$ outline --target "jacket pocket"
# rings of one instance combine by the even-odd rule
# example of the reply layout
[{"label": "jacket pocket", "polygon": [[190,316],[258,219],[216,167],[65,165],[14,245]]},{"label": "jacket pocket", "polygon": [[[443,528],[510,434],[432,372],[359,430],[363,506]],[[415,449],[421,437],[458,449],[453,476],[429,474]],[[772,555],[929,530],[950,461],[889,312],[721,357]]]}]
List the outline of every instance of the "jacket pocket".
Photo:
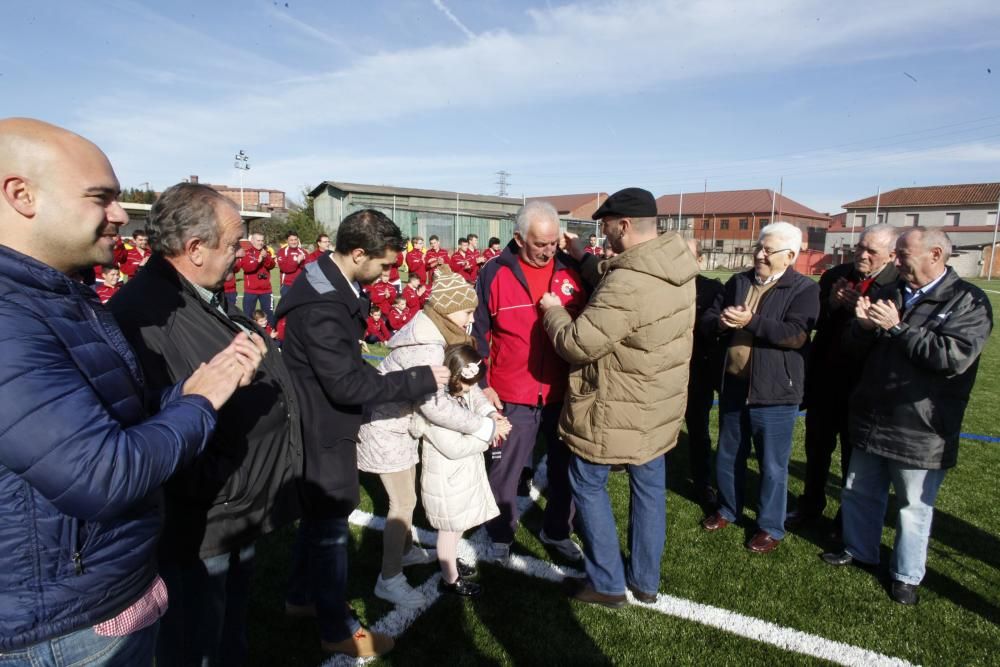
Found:
[{"label": "jacket pocket", "polygon": [[85,571],[85,558],[91,532],[91,528],[85,521],[78,519],[72,518],[70,528],[70,559],[72,564],[73,570],[76,575],[82,575]]}]

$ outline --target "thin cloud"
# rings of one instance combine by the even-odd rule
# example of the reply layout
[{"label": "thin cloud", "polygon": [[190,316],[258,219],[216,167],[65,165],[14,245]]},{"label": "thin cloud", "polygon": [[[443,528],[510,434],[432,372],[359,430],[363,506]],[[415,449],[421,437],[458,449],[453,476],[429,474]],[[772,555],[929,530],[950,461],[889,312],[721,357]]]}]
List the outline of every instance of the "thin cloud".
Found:
[{"label": "thin cloud", "polygon": [[476,36],[465,24],[456,17],[444,3],[443,0],[432,0],[434,6],[442,12],[448,19],[452,23],[457,27],[470,39],[474,39]]},{"label": "thin cloud", "polygon": [[318,40],[326,44],[345,50],[350,50],[347,42],[319,29],[314,26],[295,18],[287,11],[283,11],[269,6],[267,10],[269,16],[283,23],[308,36]]}]

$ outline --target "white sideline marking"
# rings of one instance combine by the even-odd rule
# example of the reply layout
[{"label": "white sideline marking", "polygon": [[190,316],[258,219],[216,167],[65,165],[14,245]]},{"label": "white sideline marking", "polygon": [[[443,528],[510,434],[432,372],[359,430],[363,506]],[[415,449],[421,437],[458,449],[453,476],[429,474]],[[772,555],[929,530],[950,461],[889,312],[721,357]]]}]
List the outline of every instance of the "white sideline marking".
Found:
[{"label": "white sideline marking", "polygon": [[[814,657],[850,667],[913,667],[908,661],[814,635],[728,610],[661,593],[655,603],[640,603],[628,592],[628,599],[631,604],[671,616],[722,630],[728,633],[775,646],[784,650]],[[441,595],[438,590],[439,572],[417,588],[429,602],[415,609],[398,607],[372,625],[370,629],[399,638],[415,620],[432,606]],[[512,553],[506,563],[491,563],[496,566],[554,582],[560,582],[569,577],[585,577],[584,572],[533,557]],[[484,529],[479,529],[468,539],[459,540],[458,555],[471,562],[490,561],[491,543]],[[522,515],[537,501],[546,487],[546,458],[537,464],[530,490],[530,497],[518,497],[518,504]],[[356,509],[349,517],[351,524],[383,532],[386,519]],[[373,658],[358,659],[337,655],[322,663],[321,667],[337,667],[368,664]],[[435,546],[436,531],[413,527],[415,541],[426,546]]]}]

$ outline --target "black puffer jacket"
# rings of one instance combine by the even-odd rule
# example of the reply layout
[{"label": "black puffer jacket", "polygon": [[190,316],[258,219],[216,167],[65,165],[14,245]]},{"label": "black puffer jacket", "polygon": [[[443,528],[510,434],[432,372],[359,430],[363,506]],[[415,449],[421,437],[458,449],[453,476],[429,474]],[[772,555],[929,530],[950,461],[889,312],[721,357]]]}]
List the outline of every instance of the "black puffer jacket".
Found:
[{"label": "black puffer jacket", "polygon": [[[298,404],[290,376],[279,353],[267,336],[262,336],[270,348],[250,385],[237,390],[219,413],[215,434],[206,450],[165,484],[166,514],[160,552],[163,560],[185,563],[242,548],[260,536],[297,518],[300,512],[296,482],[302,470],[302,443]],[[164,258],[155,253],[145,266],[108,304],[140,361],[148,383],[157,389],[180,381],[225,348],[240,331],[234,320],[253,331],[254,325],[236,308],[229,309],[230,319],[204,301]]]},{"label": "black puffer jacket", "polygon": [[[819,314],[819,288],[816,282],[788,268],[773,287],[764,294],[751,321],[743,328],[754,336],[750,365],[750,385],[747,402],[754,405],[776,405],[799,404],[803,398],[806,356],[809,344],[807,340]],[[720,323],[722,311],[729,306],[745,304],[754,276],[754,270],[750,270],[736,274],[726,283],[724,291],[702,317],[699,326],[703,333],[723,332],[722,347],[727,350],[732,340],[732,330],[722,330]],[[723,383],[728,379],[723,372]]]},{"label": "black puffer jacket", "polygon": [[[902,315],[902,332],[894,336],[880,329],[868,332],[855,323],[848,332],[846,342],[854,355],[867,355],[861,380],[851,397],[849,424],[851,441],[857,448],[922,469],[950,468],[956,465],[961,424],[978,369],[979,358],[992,329],[992,311],[990,302],[982,290],[963,280],[949,267],[941,283]],[[901,308],[903,301],[903,282],[897,282],[881,291],[873,299],[889,299]]]}]

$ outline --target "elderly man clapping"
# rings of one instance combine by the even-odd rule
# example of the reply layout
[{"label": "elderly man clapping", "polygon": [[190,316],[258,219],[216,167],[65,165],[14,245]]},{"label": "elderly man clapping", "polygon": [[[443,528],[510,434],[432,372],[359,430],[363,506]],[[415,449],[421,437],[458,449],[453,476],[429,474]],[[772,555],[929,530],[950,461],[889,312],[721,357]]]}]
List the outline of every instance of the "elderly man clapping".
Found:
[{"label": "elderly man clapping", "polygon": [[746,546],[752,552],[768,553],[776,549],[784,535],[788,468],[794,424],[803,394],[806,348],[819,311],[819,285],[791,268],[802,244],[802,230],[784,221],[764,226],[754,249],[754,269],[734,275],[727,283],[723,294],[702,318],[701,328],[721,332],[726,349],[720,403],[717,472],[720,508],[702,522],[705,530],[716,531],[740,519],[743,507],[746,466],[752,441],[761,473],[757,522],[758,530]]}]

